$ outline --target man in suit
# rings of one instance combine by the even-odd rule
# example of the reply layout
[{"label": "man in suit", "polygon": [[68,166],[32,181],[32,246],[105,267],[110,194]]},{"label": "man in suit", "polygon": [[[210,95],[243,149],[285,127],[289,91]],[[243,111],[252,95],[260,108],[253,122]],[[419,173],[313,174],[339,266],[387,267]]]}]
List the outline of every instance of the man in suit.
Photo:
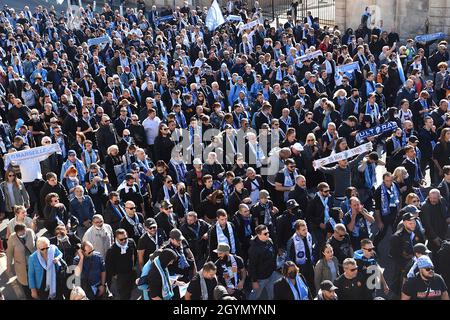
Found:
[{"label": "man in suit", "polygon": [[411,191],[412,187],[419,187],[423,182],[423,176],[421,171],[419,162],[416,156],[416,152],[413,146],[409,145],[405,147],[405,159],[402,163],[402,167],[403,165],[407,171],[409,176],[405,181],[406,184]]}]

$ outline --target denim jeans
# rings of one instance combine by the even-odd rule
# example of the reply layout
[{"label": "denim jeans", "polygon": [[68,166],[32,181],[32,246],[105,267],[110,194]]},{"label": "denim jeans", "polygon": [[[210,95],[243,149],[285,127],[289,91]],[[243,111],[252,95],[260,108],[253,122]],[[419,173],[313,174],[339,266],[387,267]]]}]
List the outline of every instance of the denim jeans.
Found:
[{"label": "denim jeans", "polygon": [[249,300],[258,300],[260,297],[264,289],[266,289],[267,295],[267,300],[273,300],[273,288],[275,281],[276,281],[280,278],[280,274],[278,272],[274,271],[271,275],[271,276],[265,279],[259,280],[257,281],[259,285],[259,288],[255,290],[253,289],[250,294],[249,296]]}]

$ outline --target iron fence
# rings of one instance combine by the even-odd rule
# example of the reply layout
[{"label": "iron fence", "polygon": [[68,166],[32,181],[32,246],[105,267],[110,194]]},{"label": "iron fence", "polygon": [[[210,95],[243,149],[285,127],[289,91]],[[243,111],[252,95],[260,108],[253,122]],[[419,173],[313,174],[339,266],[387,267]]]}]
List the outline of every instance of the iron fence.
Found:
[{"label": "iron fence", "polygon": [[[297,5],[292,7],[292,0],[258,0],[265,17],[273,20],[278,19],[287,19],[288,13],[294,18],[294,22],[297,19],[303,20],[307,15],[307,11],[311,11],[312,15],[314,18],[318,17],[320,25],[326,25],[330,26],[335,24],[335,0],[298,0]],[[254,1],[249,1],[253,5]]]}]

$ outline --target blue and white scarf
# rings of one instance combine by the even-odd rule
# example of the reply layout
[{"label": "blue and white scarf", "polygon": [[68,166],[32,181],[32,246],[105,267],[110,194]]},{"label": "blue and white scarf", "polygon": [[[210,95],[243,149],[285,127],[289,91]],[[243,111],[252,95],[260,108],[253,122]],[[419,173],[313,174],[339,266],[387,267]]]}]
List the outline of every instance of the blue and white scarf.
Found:
[{"label": "blue and white scarf", "polygon": [[390,189],[389,188],[388,190],[384,184],[385,183],[381,184],[381,210],[382,216],[385,216],[390,214],[390,208],[395,206],[398,210],[400,203],[400,195],[399,190],[398,190],[396,185],[393,183]]},{"label": "blue and white scarf", "polygon": [[217,240],[218,244],[221,243],[227,243],[231,248],[230,253],[235,254],[236,254],[236,247],[232,225],[228,222],[227,223],[227,227],[230,239],[227,238],[224,233],[219,223],[217,221],[216,226]]},{"label": "blue and white scarf", "polygon": [[[299,235],[295,234],[293,236],[293,240],[295,252],[295,256],[296,264],[299,265],[304,265],[306,262],[306,251],[303,239],[299,236]],[[314,265],[313,246],[312,237],[309,231],[306,237],[310,253],[311,264]]]}]

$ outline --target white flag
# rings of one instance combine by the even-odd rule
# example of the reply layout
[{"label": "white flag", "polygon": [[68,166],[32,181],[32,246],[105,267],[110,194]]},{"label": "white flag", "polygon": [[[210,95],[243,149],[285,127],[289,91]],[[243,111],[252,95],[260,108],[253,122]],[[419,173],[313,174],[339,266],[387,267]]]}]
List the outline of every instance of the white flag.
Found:
[{"label": "white flag", "polygon": [[214,0],[209,9],[207,15],[205,22],[206,25],[210,31],[214,31],[214,30],[225,22],[222,12],[219,5],[216,0]]}]

